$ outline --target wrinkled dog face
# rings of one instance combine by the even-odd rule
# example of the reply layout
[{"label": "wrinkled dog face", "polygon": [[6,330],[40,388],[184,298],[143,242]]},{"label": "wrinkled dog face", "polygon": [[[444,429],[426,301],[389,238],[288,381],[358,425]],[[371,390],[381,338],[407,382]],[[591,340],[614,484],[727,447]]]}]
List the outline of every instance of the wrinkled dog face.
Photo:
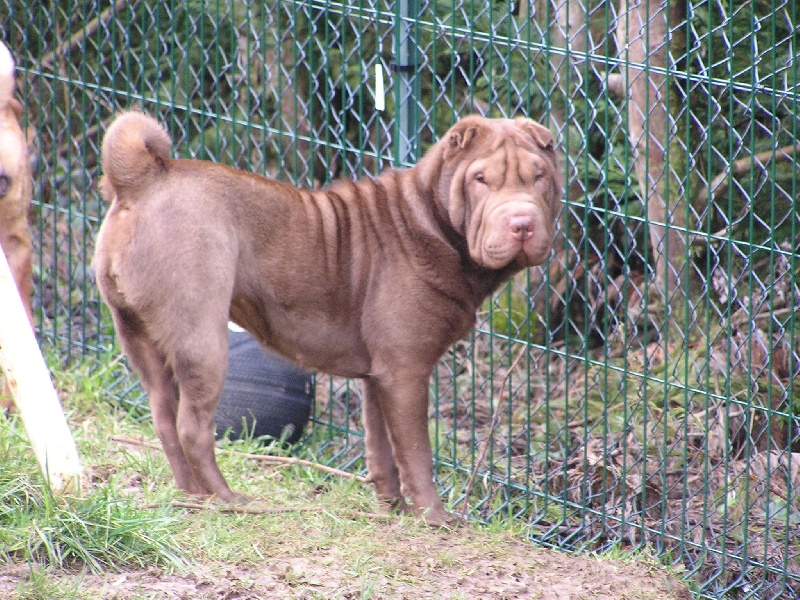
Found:
[{"label": "wrinkled dog face", "polygon": [[546,128],[528,119],[500,120],[468,119],[462,121],[448,133],[443,161],[455,163],[455,171],[450,182],[448,211],[453,225],[465,234],[471,258],[480,265],[492,269],[501,269],[513,263],[520,268],[543,264],[551,250],[559,201],[562,190],[552,136]]}]

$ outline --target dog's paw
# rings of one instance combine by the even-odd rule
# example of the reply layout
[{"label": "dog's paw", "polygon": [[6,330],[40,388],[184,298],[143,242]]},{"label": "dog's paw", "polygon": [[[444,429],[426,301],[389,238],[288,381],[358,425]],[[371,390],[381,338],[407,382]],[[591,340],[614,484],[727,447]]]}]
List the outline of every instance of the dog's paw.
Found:
[{"label": "dog's paw", "polygon": [[383,497],[379,499],[379,503],[382,509],[384,509],[393,514],[399,514],[412,512],[411,508],[404,498],[400,497]]},{"label": "dog's paw", "polygon": [[242,505],[249,504],[253,502],[253,498],[241,493],[233,492],[233,497],[224,502],[235,505]]},{"label": "dog's paw", "polygon": [[459,528],[465,521],[461,515],[446,511],[444,508],[439,507],[425,510],[421,513],[426,524],[432,527],[449,530]]},{"label": "dog's paw", "polygon": [[228,504],[237,505],[243,505],[251,502],[251,498],[243,494],[228,490],[226,494],[217,494],[206,491],[180,490],[183,496],[194,500],[216,505],[224,505]]}]

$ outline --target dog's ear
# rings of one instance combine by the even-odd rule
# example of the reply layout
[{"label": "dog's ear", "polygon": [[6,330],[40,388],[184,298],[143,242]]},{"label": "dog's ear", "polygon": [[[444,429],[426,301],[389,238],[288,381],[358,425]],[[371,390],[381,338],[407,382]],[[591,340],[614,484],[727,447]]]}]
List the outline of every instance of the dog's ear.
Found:
[{"label": "dog's ear", "polygon": [[24,109],[22,105],[19,101],[12,97],[9,101],[9,106],[14,113],[17,119],[21,119],[24,113]]},{"label": "dog's ear", "polygon": [[457,123],[447,134],[446,144],[444,152],[444,158],[448,159],[469,147],[472,141],[479,133],[481,126],[474,118],[467,118]]},{"label": "dog's ear", "polygon": [[116,196],[116,192],[107,177],[108,176],[103,175],[100,179],[99,184],[99,190],[103,199],[109,202],[113,202]]},{"label": "dog's ear", "polygon": [[542,125],[530,119],[525,118],[521,118],[517,120],[520,127],[543,149],[554,150],[554,138],[550,131]]}]

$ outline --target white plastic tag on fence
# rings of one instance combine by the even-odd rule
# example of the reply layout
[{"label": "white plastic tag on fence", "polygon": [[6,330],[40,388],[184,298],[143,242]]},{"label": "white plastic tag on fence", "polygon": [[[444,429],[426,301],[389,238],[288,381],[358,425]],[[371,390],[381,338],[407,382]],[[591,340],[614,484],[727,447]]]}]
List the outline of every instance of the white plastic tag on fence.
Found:
[{"label": "white plastic tag on fence", "polygon": [[375,71],[375,106],[376,110],[381,111],[385,110],[385,95],[383,71],[381,64],[376,64]]}]

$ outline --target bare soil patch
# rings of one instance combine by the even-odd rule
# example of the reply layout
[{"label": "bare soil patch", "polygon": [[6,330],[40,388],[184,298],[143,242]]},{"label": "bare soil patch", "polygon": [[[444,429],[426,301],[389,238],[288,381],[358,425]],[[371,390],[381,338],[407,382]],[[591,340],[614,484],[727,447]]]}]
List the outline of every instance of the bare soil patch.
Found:
[{"label": "bare soil patch", "polygon": [[[382,523],[377,529],[365,530],[365,535],[382,535],[384,540],[393,538],[392,551],[370,557],[366,564],[352,564],[349,553],[336,546],[321,547],[317,551],[302,555],[282,554],[280,547],[261,564],[247,566],[199,563],[182,573],[169,573],[156,569],[96,575],[52,570],[47,571],[47,580],[53,584],[76,588],[76,594],[67,597],[102,599],[177,599],[252,600],[270,598],[414,598],[512,598],[621,600],[625,599],[682,600],[692,598],[685,585],[673,576],[645,561],[621,560],[571,555],[553,550],[537,548],[509,536],[501,546],[496,543],[497,532],[487,532],[467,526],[453,532],[431,531],[421,536],[419,529],[406,534],[403,521]],[[0,570],[0,598],[18,598],[31,574],[28,565],[6,564]],[[350,539],[342,544],[369,544],[373,541]]]}]

